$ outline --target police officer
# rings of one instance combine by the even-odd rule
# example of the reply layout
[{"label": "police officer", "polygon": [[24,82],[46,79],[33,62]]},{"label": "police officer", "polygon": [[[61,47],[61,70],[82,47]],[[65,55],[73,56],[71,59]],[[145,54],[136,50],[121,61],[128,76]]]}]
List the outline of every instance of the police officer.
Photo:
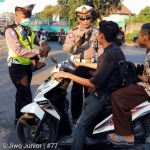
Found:
[{"label": "police officer", "polygon": [[[28,104],[32,102],[32,96],[30,87],[31,79],[32,79],[31,62],[30,58],[35,57],[33,56],[39,55],[42,57],[46,57],[48,52],[50,51],[50,47],[44,42],[39,40],[39,38],[35,36],[34,32],[31,31],[29,27],[30,19],[32,12],[33,9],[35,5],[31,4],[32,5],[22,6],[16,6],[15,9],[15,23],[11,25],[8,26],[5,30],[5,36],[8,48],[9,49],[7,62],[8,60],[9,71],[10,77],[17,90],[16,94],[15,111],[15,125],[22,114],[20,112],[21,108]],[[44,49],[33,49],[34,44],[40,46]]]},{"label": "police officer", "polygon": [[[84,5],[79,7],[75,10],[77,15],[77,20],[79,24],[77,27],[75,27],[69,31],[65,42],[63,46],[63,50],[69,53],[72,53],[70,57],[70,60],[84,63],[92,63],[95,61],[96,55],[94,54],[96,54],[100,55],[103,51],[103,50],[100,45],[96,44],[98,43],[96,39],[97,35],[98,32],[96,28],[95,28],[90,25],[91,23],[92,18],[91,11],[93,8],[87,5]],[[82,109],[83,97],[83,85],[81,85],[75,82],[73,82],[73,84],[71,92],[71,109],[73,122],[76,123],[77,120],[81,114]],[[89,73],[89,68],[81,66],[82,67],[78,67],[75,72],[75,75],[85,78],[90,78],[91,76]],[[89,95],[88,91],[88,87],[84,87],[84,92],[85,98]]]}]

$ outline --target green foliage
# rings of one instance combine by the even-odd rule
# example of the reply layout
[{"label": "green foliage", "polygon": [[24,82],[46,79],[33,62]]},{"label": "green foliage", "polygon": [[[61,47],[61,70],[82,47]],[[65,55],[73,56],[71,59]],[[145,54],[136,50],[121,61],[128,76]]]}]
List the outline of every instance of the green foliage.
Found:
[{"label": "green foliage", "polygon": [[[123,0],[112,0],[114,1],[107,0],[105,3],[104,0],[58,0],[58,4],[56,6],[52,6],[50,5],[46,6],[44,10],[39,15],[45,19],[52,18],[52,14],[55,13],[55,14],[59,13],[60,19],[69,18],[70,18],[71,26],[75,26],[79,23],[77,23],[75,9],[80,6],[83,5],[88,5],[94,8],[93,13],[92,11],[93,21],[95,21],[99,18],[100,19],[104,16],[110,15],[113,11],[122,9],[121,8],[120,2]],[[98,22],[94,23],[97,24],[97,23]]]},{"label": "green foliage", "polygon": [[101,21],[98,17],[95,22],[95,25],[96,27],[99,26],[99,22]]},{"label": "green foliage", "polygon": [[55,12],[55,14],[58,14],[60,10],[60,6],[59,5],[51,6],[53,5],[48,5],[48,7],[47,5],[41,13],[40,11],[40,16],[44,18],[45,20],[52,19],[52,16]]},{"label": "green foliage", "polygon": [[42,13],[35,13],[33,17],[36,19],[38,19],[42,17],[41,14]]},{"label": "green foliage", "polygon": [[[114,11],[118,9],[120,10],[121,8],[120,1],[123,1],[121,0],[113,0],[112,4],[111,1],[107,1],[107,3],[103,3],[105,2],[102,0],[61,0],[63,1],[59,0],[58,1],[62,6],[65,5],[69,6],[68,7],[68,16],[71,20],[71,26],[73,26],[77,25],[75,10],[78,7],[82,5],[88,5],[94,8],[92,13],[93,19],[93,21],[95,21],[99,18],[100,19],[104,16],[106,16],[110,14]],[[61,12],[64,12],[63,8],[60,9],[62,9]],[[96,22],[95,24],[97,24]]]},{"label": "green foliage", "polygon": [[59,12],[59,14],[61,19],[68,18],[69,18],[69,8],[67,4],[64,4],[61,8]]},{"label": "green foliage", "polygon": [[68,4],[68,0],[58,0],[58,4],[60,7],[59,11],[59,15],[61,19],[68,18],[69,18],[69,14],[70,8]]},{"label": "green foliage", "polygon": [[129,19],[126,20],[127,25],[128,24],[136,23],[140,22],[141,23],[146,23],[150,22],[150,6],[148,6],[146,7],[140,11],[140,13],[138,15],[130,16]]},{"label": "green foliage", "polygon": [[135,35],[139,33],[139,31],[137,30],[135,30],[131,33],[126,34],[125,39],[127,43],[133,43],[133,39]]}]

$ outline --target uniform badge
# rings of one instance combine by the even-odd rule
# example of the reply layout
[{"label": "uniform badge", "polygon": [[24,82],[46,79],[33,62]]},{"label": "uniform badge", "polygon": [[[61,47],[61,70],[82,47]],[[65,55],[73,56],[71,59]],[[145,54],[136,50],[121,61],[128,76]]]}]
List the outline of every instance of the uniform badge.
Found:
[{"label": "uniform badge", "polygon": [[15,34],[14,31],[10,31],[10,35],[14,37]]},{"label": "uniform badge", "polygon": [[69,36],[70,39],[73,35],[74,37],[74,34],[72,32],[68,34]]},{"label": "uniform badge", "polygon": [[84,6],[81,11],[82,13],[86,13],[87,11],[87,10]]}]

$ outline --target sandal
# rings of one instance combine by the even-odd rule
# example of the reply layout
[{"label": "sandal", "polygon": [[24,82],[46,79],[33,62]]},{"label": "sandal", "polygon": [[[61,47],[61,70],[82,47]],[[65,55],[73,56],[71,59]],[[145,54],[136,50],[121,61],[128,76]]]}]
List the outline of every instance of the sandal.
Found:
[{"label": "sandal", "polygon": [[124,145],[133,146],[134,144],[134,142],[128,142],[123,138],[119,135],[115,134],[113,135],[119,140],[121,141],[119,142],[115,141],[111,139],[109,135],[107,135],[108,140],[112,143],[116,145]]}]

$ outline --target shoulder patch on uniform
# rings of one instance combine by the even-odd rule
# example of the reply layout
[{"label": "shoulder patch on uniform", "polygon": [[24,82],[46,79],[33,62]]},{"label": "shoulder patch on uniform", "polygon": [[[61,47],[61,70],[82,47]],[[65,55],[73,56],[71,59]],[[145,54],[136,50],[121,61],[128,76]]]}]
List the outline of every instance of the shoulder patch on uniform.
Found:
[{"label": "shoulder patch on uniform", "polygon": [[10,35],[14,37],[15,33],[14,31],[10,31]]},{"label": "shoulder patch on uniform", "polygon": [[76,27],[72,28],[72,31],[79,29],[77,28],[79,27]]},{"label": "shoulder patch on uniform", "polygon": [[71,32],[69,33],[68,34],[69,38],[70,38],[75,35]]}]

